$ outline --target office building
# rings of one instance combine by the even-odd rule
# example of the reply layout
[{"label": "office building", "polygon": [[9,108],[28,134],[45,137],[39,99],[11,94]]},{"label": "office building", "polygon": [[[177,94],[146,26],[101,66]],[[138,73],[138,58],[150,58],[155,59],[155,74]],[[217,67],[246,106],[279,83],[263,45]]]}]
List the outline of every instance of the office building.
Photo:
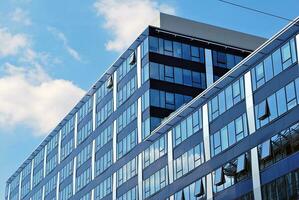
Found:
[{"label": "office building", "polygon": [[5,200],[62,200],[71,199],[90,200],[111,199],[115,200],[158,199],[180,200],[189,199],[297,199],[299,195],[299,114],[299,70],[298,66],[299,18],[296,19],[267,41],[259,37],[160,13],[159,20],[155,26],[148,26],[130,46],[101,77],[82,99],[45,139],[13,175],[7,180]]}]

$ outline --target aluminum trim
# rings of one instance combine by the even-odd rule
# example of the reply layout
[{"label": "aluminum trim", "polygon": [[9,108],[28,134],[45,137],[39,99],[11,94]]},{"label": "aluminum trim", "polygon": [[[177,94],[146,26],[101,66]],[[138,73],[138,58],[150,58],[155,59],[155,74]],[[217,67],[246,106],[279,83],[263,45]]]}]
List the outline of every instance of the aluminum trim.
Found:
[{"label": "aluminum trim", "polygon": [[47,157],[47,146],[49,145],[45,145],[44,150],[44,155],[43,168],[44,172],[43,170],[43,176],[45,179],[46,175],[46,167],[47,159],[46,161]]},{"label": "aluminum trim", "polygon": [[58,134],[59,134],[58,139],[58,164],[60,164],[61,160],[61,143],[62,131],[60,130]]},{"label": "aluminum trim", "polygon": [[213,84],[214,80],[213,75],[213,68],[212,55],[212,51],[209,49],[205,49],[205,61],[206,73],[206,77],[207,87],[208,87]]},{"label": "aluminum trim", "polygon": [[30,182],[30,190],[32,190],[33,186],[33,179],[34,165],[34,160],[36,159],[32,159],[31,165],[31,169]]},{"label": "aluminum trim", "polygon": [[207,196],[207,200],[212,200],[213,198],[213,184],[212,177],[212,173],[210,173],[206,175],[206,182],[207,186],[206,184]]},{"label": "aluminum trim", "polygon": [[78,113],[75,114],[74,130],[74,149],[77,148],[77,140],[78,126]]},{"label": "aluminum trim", "polygon": [[170,130],[167,134],[167,150],[168,166],[169,183],[170,185],[174,180],[173,173],[174,175],[173,160],[173,139],[172,130]]},{"label": "aluminum trim", "polygon": [[116,184],[116,172],[113,173],[112,186],[112,200],[116,200],[117,194],[116,193],[117,189]]},{"label": "aluminum trim", "polygon": [[205,157],[205,161],[207,161],[211,159],[210,146],[210,140],[209,125],[208,110],[208,106],[206,103],[202,108],[202,112],[203,128],[203,135],[204,149]]},{"label": "aluminum trim", "polygon": [[74,163],[73,168],[73,197],[75,195],[76,191],[76,168],[77,162],[76,164],[77,158],[78,157],[74,157],[74,161],[73,165]]},{"label": "aluminum trim", "polygon": [[142,187],[143,189],[142,185],[143,181],[143,177],[142,162],[142,151],[138,156],[138,164],[137,162],[138,166],[138,199],[143,199],[143,192]]},{"label": "aluminum trim", "polygon": [[[249,134],[253,134],[256,131],[255,124],[254,106],[253,99],[252,85],[251,78],[251,72],[249,71],[244,75],[245,91],[245,98],[246,108],[247,118],[248,124]],[[254,195],[254,199],[259,200],[263,199],[262,198],[261,189],[260,174],[259,165],[258,152],[257,147],[254,147],[251,151],[251,164],[253,191]]]},{"label": "aluminum trim", "polygon": [[59,200],[59,196],[60,184],[60,172],[58,172],[57,175],[56,191],[56,200]]},{"label": "aluminum trim", "polygon": [[91,130],[95,131],[96,127],[96,93],[94,93],[93,96],[93,104],[92,115],[93,129]]},{"label": "aluminum trim", "polygon": [[91,165],[92,169],[91,180],[94,180],[95,176],[95,152],[96,154],[95,148],[96,150],[96,143],[94,139],[92,142],[92,150]]},{"label": "aluminum trim", "polygon": [[137,133],[138,139],[137,137],[138,143],[138,144],[142,142],[142,99],[140,96],[137,101]]},{"label": "aluminum trim", "polygon": [[137,88],[140,88],[141,86],[142,68],[141,70],[141,48],[140,44],[137,48]]}]

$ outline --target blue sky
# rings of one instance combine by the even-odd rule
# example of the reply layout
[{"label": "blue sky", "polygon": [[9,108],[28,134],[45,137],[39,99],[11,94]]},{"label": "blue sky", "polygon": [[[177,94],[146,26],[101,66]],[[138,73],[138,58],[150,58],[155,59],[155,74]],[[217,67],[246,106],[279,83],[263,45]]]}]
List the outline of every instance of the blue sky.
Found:
[{"label": "blue sky", "polygon": [[[72,107],[100,76],[114,61],[141,29],[143,29],[153,15],[160,11],[171,13],[187,18],[268,38],[282,28],[287,22],[282,20],[234,7],[215,0],[194,0],[174,1],[124,0],[120,1],[112,0],[62,0],[3,0],[0,4],[0,154],[0,199],[4,195],[5,181],[30,154],[57,123]],[[296,0],[274,0],[270,1],[248,0],[231,0],[233,2],[293,19],[298,15],[299,5]]]}]

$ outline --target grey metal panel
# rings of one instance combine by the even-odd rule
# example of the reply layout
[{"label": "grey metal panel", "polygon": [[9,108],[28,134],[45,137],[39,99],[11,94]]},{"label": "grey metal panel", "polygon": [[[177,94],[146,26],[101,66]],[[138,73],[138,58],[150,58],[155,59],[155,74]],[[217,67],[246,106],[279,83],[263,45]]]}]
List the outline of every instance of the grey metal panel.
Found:
[{"label": "grey metal panel", "polygon": [[[252,85],[251,78],[251,71],[249,71],[244,75],[245,91],[246,112],[247,114],[248,124],[249,134],[253,134],[256,131],[255,124],[254,106],[253,99]],[[256,200],[260,200],[262,199],[261,190],[260,173],[259,166],[258,152],[257,147],[254,147],[251,151],[251,164],[252,180],[254,197]]]},{"label": "grey metal panel", "polygon": [[166,14],[164,13],[160,13],[160,28],[171,31],[203,39],[232,46],[246,49],[250,50],[254,50],[267,40],[261,37],[256,36],[240,32],[219,27],[211,25],[190,20],[175,16]]},{"label": "grey metal panel", "polygon": [[212,80],[214,79],[213,76],[214,75],[213,70],[212,53],[213,52],[209,49],[205,49],[205,59],[206,75],[206,81],[207,87],[208,87],[213,84],[214,81]]}]

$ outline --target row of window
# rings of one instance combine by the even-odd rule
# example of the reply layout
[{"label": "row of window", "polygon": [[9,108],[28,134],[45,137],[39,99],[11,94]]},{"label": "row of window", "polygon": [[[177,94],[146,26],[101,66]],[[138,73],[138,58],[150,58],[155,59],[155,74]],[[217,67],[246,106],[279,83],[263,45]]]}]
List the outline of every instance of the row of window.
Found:
[{"label": "row of window", "polygon": [[60,174],[60,178],[59,180],[61,184],[66,178],[70,177],[73,173],[73,160],[72,160],[68,163],[61,169]]},{"label": "row of window", "polygon": [[154,194],[163,188],[167,185],[168,185],[168,173],[167,166],[165,166],[165,167],[156,172],[150,176],[150,177],[143,181],[143,198],[147,198],[152,195]]},{"label": "row of window", "polygon": [[149,93],[150,93],[148,89],[141,97],[141,106],[142,112],[144,111],[149,107],[150,97]]},{"label": "row of window", "polygon": [[112,114],[113,110],[113,101],[112,99],[104,105],[99,111],[99,112],[96,113],[96,127],[98,127],[100,125]]},{"label": "row of window", "polygon": [[253,90],[256,90],[267,82],[274,77],[290,66],[297,61],[296,57],[296,53],[295,44],[294,38],[293,38],[266,58],[260,63],[251,70],[252,78],[252,82]]},{"label": "row of window", "polygon": [[201,129],[202,129],[202,114],[201,109],[199,109],[196,111],[178,124],[173,130],[173,147],[175,147],[188,138],[195,133]]},{"label": "row of window", "polygon": [[112,192],[112,177],[110,176],[99,184],[98,185],[95,189],[95,200],[99,200],[102,199],[108,195]]},{"label": "row of window", "polygon": [[58,162],[58,154],[56,154],[52,157],[50,158],[52,159],[47,160],[46,167],[46,175],[50,173],[52,171],[53,171],[56,166],[57,166]]},{"label": "row of window", "polygon": [[213,66],[216,66],[229,69],[233,68],[236,65],[243,59],[241,56],[238,56],[222,52],[216,51],[213,50],[212,52]]},{"label": "row of window", "polygon": [[89,113],[90,113],[92,109],[93,99],[91,98],[89,98],[81,107],[78,111],[78,123]]},{"label": "row of window", "polygon": [[66,186],[67,187],[61,188],[61,189],[59,193],[59,199],[62,200],[66,200],[70,199],[73,194],[73,184],[71,183]]},{"label": "row of window", "polygon": [[124,138],[120,141],[117,144],[117,159],[119,159],[126,154],[137,145],[137,129],[135,129]]},{"label": "row of window", "polygon": [[136,67],[136,61],[135,52],[125,60],[120,65],[117,69],[117,80],[118,82],[132,69]]},{"label": "row of window", "polygon": [[149,51],[161,54],[175,57],[193,61],[198,62],[204,63],[204,49],[199,47],[193,46],[186,44],[178,42],[167,40],[160,38],[149,36]]},{"label": "row of window", "polygon": [[159,90],[151,89],[150,92],[150,105],[156,107],[164,108],[174,110],[178,108],[185,103],[190,102],[188,101],[192,100],[192,96],[190,96],[174,93],[167,92]]},{"label": "row of window", "polygon": [[111,88],[107,87],[107,82],[105,82],[105,83],[101,85],[98,89],[96,93],[96,103],[98,104],[111,90]]},{"label": "row of window", "polygon": [[174,200],[183,200],[181,199],[190,200],[197,200],[204,195],[206,190],[205,189],[205,179],[203,178],[192,183],[183,189],[179,191],[174,194]]},{"label": "row of window", "polygon": [[53,176],[45,185],[45,196],[46,196],[55,189],[56,189],[57,183],[57,175]]},{"label": "row of window", "polygon": [[86,194],[79,199],[81,200],[91,200],[91,192],[90,192]]},{"label": "row of window", "polygon": [[260,169],[262,170],[270,166],[284,158],[299,151],[299,123],[297,123],[273,136],[268,140],[258,146],[259,155],[260,161],[259,160]]},{"label": "row of window", "polygon": [[30,181],[26,182],[28,183],[22,183],[21,190],[21,198],[24,198],[30,191]]},{"label": "row of window", "polygon": [[61,147],[61,161],[65,159],[68,155],[71,155],[69,154],[73,151],[74,145],[74,140],[72,137],[65,145]]},{"label": "row of window", "polygon": [[88,145],[82,149],[80,153],[77,156],[77,169],[84,163],[91,158],[92,151],[92,147],[90,143],[89,145]]},{"label": "row of window", "polygon": [[135,102],[127,108],[117,119],[116,121],[117,125],[117,133],[118,133],[137,117],[137,102]]},{"label": "row of window", "polygon": [[55,134],[47,144],[47,155],[54,149],[58,146],[58,142],[59,134]]},{"label": "row of window", "polygon": [[273,94],[257,105],[255,106],[256,126],[257,129],[267,124],[278,117],[299,104],[299,78],[298,78],[294,81],[293,81]]},{"label": "row of window", "polygon": [[65,137],[67,135],[72,131],[74,130],[75,122],[75,116],[72,117],[72,118],[68,120],[64,126],[63,126],[61,130],[62,136],[61,134],[61,139],[62,141]]},{"label": "row of window", "polygon": [[229,109],[245,98],[244,81],[242,76],[241,78],[232,84],[230,85],[211,100],[208,103],[209,119],[210,123],[212,121]]},{"label": "row of window", "polygon": [[[32,168],[31,162],[29,163],[23,168],[22,173],[22,179],[23,181],[25,177],[26,178],[31,172],[31,166]],[[17,180],[15,179],[19,180],[17,178],[14,179]],[[16,181],[18,182],[20,181]]]},{"label": "row of window", "polygon": [[102,147],[112,139],[113,125],[114,124],[111,124],[101,132],[100,133],[95,140],[96,142],[96,151],[100,150]]},{"label": "row of window", "polygon": [[34,158],[34,168],[36,168],[40,162],[41,163],[44,159],[44,147],[43,149],[38,152],[38,153]]},{"label": "row of window", "polygon": [[43,168],[40,168],[36,173],[34,170],[33,177],[33,187],[34,187],[41,182],[41,181],[44,177],[44,172]]},{"label": "row of window", "polygon": [[204,162],[204,153],[203,144],[201,141],[201,143],[192,148],[188,151],[183,154],[174,160],[174,180],[175,180],[181,177],[200,165]]},{"label": "row of window", "polygon": [[137,158],[134,158],[123,166],[117,171],[117,187],[118,187],[136,175],[137,175],[137,166],[138,162]]},{"label": "row of window", "polygon": [[132,79],[127,82],[123,87],[118,89],[117,96],[117,105],[119,106],[123,103],[134,93],[137,88],[137,76],[135,75]]},{"label": "row of window", "polygon": [[144,150],[143,155],[143,168],[145,168],[167,153],[167,138],[166,140],[167,135],[166,134],[152,144],[146,149]]},{"label": "row of window", "polygon": [[[146,74],[149,73],[149,79],[150,78],[163,81],[184,85],[192,87],[201,88],[206,88],[206,77],[205,73],[198,72],[178,67],[169,66],[161,64],[151,62],[145,66],[141,69],[145,72],[142,73],[145,73],[144,77],[144,81],[146,81],[148,77]],[[149,72],[144,71],[149,70]]]},{"label": "row of window", "polygon": [[135,187],[131,189],[121,196],[116,199],[118,200],[138,200],[138,188],[136,185]]},{"label": "row of window", "polygon": [[32,196],[31,200],[38,200],[42,199],[43,192],[41,188],[40,190],[39,190]]},{"label": "row of window", "polygon": [[242,139],[248,135],[248,129],[246,113],[244,113],[244,114],[232,121],[227,125],[222,128],[218,131],[210,135],[210,139],[211,155],[212,157],[218,154],[226,149],[230,146],[234,144]]},{"label": "row of window", "polygon": [[88,184],[91,180],[91,169],[90,167],[87,169],[78,176],[76,178],[76,191],[79,191],[80,190]]},{"label": "row of window", "polygon": [[99,158],[96,158],[95,165],[95,175],[97,176],[104,172],[106,169],[112,165],[112,150],[110,150],[107,152]]}]

